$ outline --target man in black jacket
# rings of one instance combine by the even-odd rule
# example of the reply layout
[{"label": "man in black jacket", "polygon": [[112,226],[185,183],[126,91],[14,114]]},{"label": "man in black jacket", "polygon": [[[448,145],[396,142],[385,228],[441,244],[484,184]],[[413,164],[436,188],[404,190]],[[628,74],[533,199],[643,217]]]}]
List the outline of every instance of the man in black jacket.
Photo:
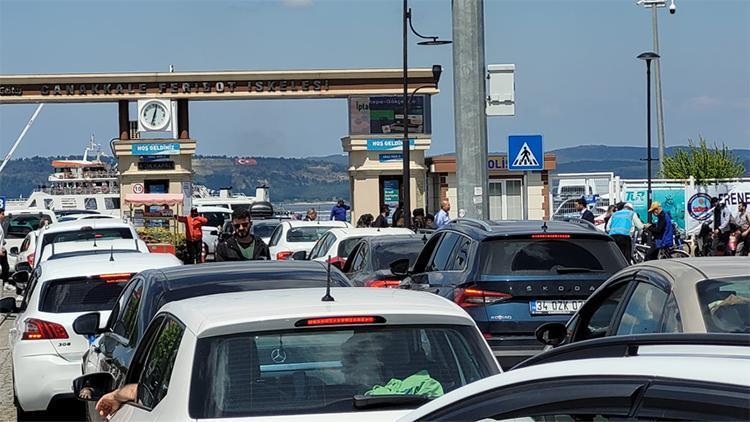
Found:
[{"label": "man in black jacket", "polygon": [[580,198],[576,200],[576,209],[580,214],[580,218],[591,223],[591,224],[595,224],[595,218],[592,212],[588,209],[587,202],[584,198]]},{"label": "man in black jacket", "polygon": [[260,237],[253,235],[250,231],[252,223],[250,214],[247,209],[236,209],[232,215],[232,225],[234,229],[233,234],[218,244],[215,256],[215,261],[233,261],[256,260],[270,260],[270,253],[268,247]]}]

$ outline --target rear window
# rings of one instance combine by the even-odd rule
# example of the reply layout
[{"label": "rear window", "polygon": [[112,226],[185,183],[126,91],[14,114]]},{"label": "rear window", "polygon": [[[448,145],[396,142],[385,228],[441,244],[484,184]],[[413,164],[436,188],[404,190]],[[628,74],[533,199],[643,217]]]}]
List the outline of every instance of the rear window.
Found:
[{"label": "rear window", "polygon": [[315,242],[323,236],[326,232],[333,227],[317,226],[308,226],[306,227],[302,227],[290,228],[286,236],[286,242]]},{"label": "rear window", "polygon": [[269,223],[265,223],[253,222],[252,231],[253,234],[262,238],[266,238],[271,236],[274,230],[281,222]]},{"label": "rear window", "polygon": [[396,260],[409,258],[409,267],[411,267],[425,244],[422,240],[416,239],[414,240],[402,240],[396,243],[375,244],[373,248],[373,262],[375,271],[390,269],[390,264]]},{"label": "rear window", "polygon": [[112,309],[120,293],[126,284],[127,280],[118,280],[118,282],[106,282],[97,278],[74,278],[49,281],[45,285],[41,293],[39,310],[43,312],[58,313],[99,311]]},{"label": "rear window", "polygon": [[7,218],[9,220],[6,234],[6,238],[11,239],[23,239],[30,232],[41,228],[42,221],[46,220],[49,224],[51,221],[50,217],[42,214],[23,214],[19,215],[11,215]]},{"label": "rear window", "polygon": [[361,237],[354,237],[352,238],[348,238],[341,241],[338,246],[337,256],[344,258],[348,257],[351,252],[356,245],[361,239]]},{"label": "rear window", "polygon": [[702,281],[697,284],[697,291],[704,320],[708,332],[733,333],[750,333],[750,275],[740,277]]},{"label": "rear window", "polygon": [[[384,409],[376,406],[369,409],[356,409],[353,404],[354,395],[418,395],[431,399],[497,372],[476,330],[467,326],[369,326],[320,329],[300,329],[293,331],[246,333],[198,339],[192,375],[189,409],[191,418],[221,418],[278,415],[352,412]],[[409,385],[422,387],[409,389]]]},{"label": "rear window", "polygon": [[485,275],[505,275],[513,273],[544,274],[582,273],[589,272],[614,273],[625,267],[626,263],[622,254],[613,241],[604,239],[576,238],[571,239],[494,239],[480,243],[480,253],[481,273]]},{"label": "rear window", "polygon": [[[130,228],[124,227],[119,228],[86,229],[66,232],[49,233],[45,234],[43,242],[44,246],[54,243],[77,241],[108,240],[121,239],[133,239],[133,234]],[[93,226],[96,222],[91,222]]]}]

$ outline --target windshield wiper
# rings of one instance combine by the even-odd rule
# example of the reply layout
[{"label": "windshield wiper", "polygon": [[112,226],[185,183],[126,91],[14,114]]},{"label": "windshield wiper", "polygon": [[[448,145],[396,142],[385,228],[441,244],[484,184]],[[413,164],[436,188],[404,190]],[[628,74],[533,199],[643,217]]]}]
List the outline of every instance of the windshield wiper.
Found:
[{"label": "windshield wiper", "polygon": [[555,266],[554,268],[558,274],[569,273],[577,273],[598,272],[602,272],[602,270],[594,270],[589,268],[577,267],[576,267]]},{"label": "windshield wiper", "polygon": [[353,398],[354,407],[357,409],[365,409],[378,407],[405,406],[414,405],[419,406],[431,400],[428,396],[422,395],[381,395],[373,396],[355,395]]}]

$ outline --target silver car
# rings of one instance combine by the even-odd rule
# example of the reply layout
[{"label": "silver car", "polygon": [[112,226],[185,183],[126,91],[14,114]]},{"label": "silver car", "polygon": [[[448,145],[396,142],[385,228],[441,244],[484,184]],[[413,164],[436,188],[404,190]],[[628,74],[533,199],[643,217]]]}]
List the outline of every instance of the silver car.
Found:
[{"label": "silver car", "polygon": [[537,329],[537,337],[541,342],[551,346],[607,336],[638,334],[682,332],[695,333],[750,333],[750,257],[702,257],[651,261],[631,266],[615,274],[597,289],[566,325],[555,323],[545,324]]}]

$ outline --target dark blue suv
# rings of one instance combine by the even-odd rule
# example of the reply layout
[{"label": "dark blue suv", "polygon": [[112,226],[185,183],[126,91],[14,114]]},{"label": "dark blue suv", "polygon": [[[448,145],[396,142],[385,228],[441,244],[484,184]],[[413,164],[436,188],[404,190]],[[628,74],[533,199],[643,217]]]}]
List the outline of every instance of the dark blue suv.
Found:
[{"label": "dark blue suv", "polygon": [[626,260],[612,239],[586,222],[503,221],[499,222],[462,219],[452,222],[435,232],[426,244],[401,286],[409,289],[431,291],[457,303],[472,316],[503,366],[511,365],[539,351],[541,347],[534,334],[537,327],[546,322],[566,322],[592,292],[613,274],[627,266]]}]

